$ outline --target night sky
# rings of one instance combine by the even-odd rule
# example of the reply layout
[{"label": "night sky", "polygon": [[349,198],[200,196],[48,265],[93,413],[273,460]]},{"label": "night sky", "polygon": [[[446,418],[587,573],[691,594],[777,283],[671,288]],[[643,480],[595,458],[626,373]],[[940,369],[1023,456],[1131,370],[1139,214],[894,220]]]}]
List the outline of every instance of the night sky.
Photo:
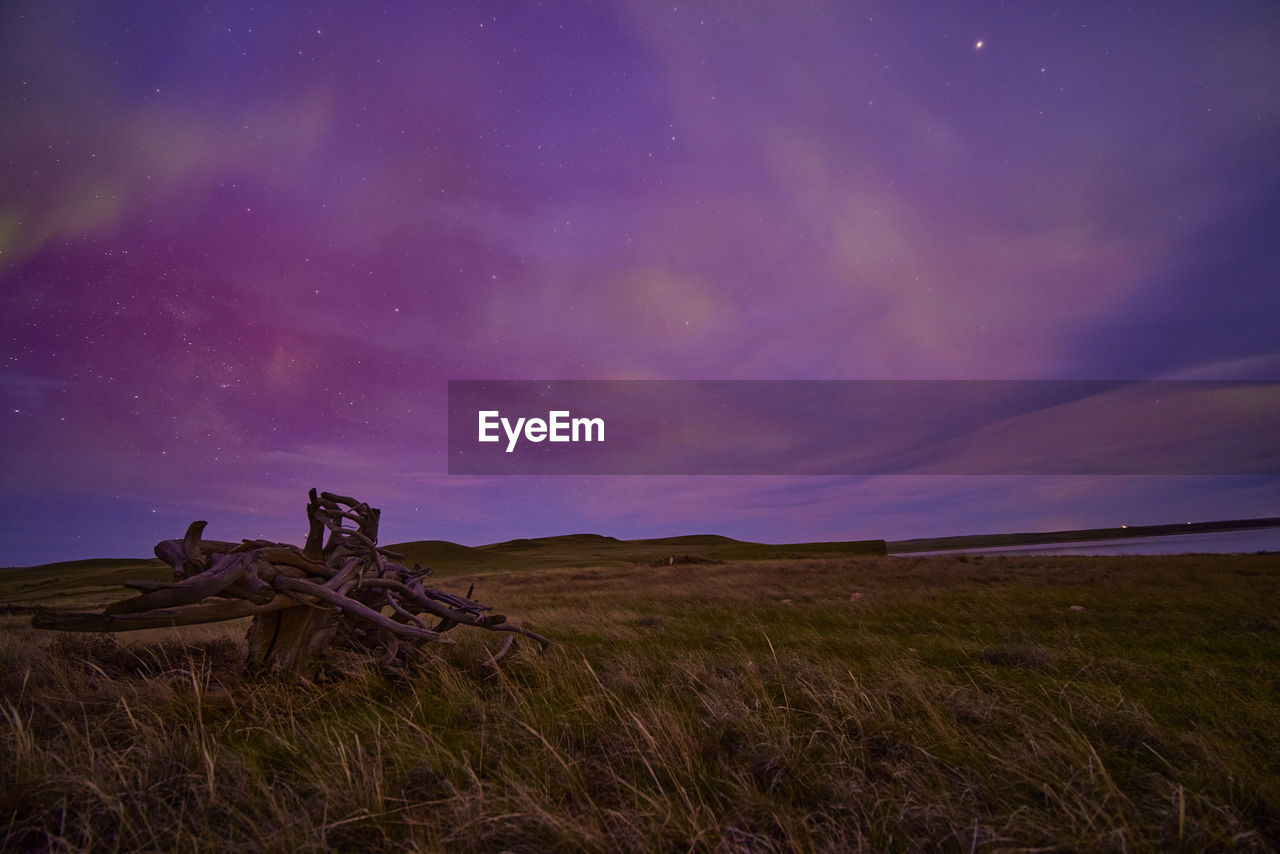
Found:
[{"label": "night sky", "polygon": [[352,494],[383,509],[383,540],[447,539],[468,544],[586,531],[627,538],[708,532],[761,541],[885,538],[1278,515],[1277,477],[975,476],[472,477],[446,474],[446,381],[457,379],[1280,379],[1280,5],[1273,3],[885,2],[299,3],[5,2],[0,14],[0,566],[96,556],[138,556],[202,517],[212,538],[264,537],[301,543],[308,487]]}]

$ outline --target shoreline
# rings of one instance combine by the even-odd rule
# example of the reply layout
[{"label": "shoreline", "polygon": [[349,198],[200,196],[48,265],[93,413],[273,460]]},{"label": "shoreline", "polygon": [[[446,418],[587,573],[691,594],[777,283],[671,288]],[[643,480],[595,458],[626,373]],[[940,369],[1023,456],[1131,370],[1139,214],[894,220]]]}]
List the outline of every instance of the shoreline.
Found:
[{"label": "shoreline", "polygon": [[1280,517],[1260,518],[1172,524],[1065,530],[1046,532],[1023,532],[1003,534],[986,534],[890,541],[886,543],[889,555],[1000,548],[1004,547],[1098,543],[1137,539],[1211,533],[1223,533],[1280,528]]}]

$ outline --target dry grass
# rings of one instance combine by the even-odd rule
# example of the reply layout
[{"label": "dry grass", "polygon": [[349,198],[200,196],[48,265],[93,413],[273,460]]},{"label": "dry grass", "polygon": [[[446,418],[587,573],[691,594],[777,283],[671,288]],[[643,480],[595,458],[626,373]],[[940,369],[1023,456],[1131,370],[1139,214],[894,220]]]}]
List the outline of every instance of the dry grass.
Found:
[{"label": "dry grass", "polygon": [[875,558],[491,572],[475,578],[480,596],[559,643],[544,657],[524,648],[495,676],[472,667],[484,635],[424,659],[407,678],[392,679],[359,665],[323,685],[292,686],[248,678],[236,628],[142,638],[37,634],[9,616],[0,639],[0,845],[1,849],[656,851],[1060,850],[1125,851],[1276,850],[1280,837],[1280,557]]}]

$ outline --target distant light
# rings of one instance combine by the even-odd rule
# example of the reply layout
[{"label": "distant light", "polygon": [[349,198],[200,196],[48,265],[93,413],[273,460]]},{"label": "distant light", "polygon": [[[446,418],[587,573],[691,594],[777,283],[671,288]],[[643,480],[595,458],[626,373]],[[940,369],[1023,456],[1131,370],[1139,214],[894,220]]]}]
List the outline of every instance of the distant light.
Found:
[{"label": "distant light", "polygon": [[1122,524],[1121,527],[1123,529],[1127,529],[1128,527],[1128,525],[1126,524]]},{"label": "distant light", "polygon": [[975,50],[979,50],[983,49],[984,45],[984,41],[980,39],[980,40],[976,41],[975,46]]}]

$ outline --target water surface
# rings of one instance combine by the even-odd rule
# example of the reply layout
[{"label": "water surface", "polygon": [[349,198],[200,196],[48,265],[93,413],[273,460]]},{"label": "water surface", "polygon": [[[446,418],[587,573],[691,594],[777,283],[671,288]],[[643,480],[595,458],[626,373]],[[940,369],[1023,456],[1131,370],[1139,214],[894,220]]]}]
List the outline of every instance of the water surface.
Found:
[{"label": "water surface", "polygon": [[915,555],[965,553],[976,554],[1073,555],[1149,555],[1195,553],[1253,553],[1261,551],[1280,551],[1280,528],[1272,527],[1263,529],[1115,539],[1056,544],[1019,545],[909,553]]}]

